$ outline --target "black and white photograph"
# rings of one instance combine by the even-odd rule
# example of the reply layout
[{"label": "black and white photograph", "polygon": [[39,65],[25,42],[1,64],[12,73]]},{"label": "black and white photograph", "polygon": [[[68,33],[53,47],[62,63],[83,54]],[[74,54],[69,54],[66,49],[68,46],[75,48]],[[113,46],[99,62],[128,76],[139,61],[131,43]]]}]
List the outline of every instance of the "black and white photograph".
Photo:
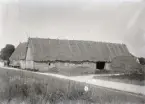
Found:
[{"label": "black and white photograph", "polygon": [[0,0],[0,104],[145,104],[145,0]]}]

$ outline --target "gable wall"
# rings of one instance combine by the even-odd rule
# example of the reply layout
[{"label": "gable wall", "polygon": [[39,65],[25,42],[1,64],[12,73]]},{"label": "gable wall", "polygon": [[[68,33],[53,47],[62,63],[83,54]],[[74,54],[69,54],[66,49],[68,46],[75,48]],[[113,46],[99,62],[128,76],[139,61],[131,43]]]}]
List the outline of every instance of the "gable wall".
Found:
[{"label": "gable wall", "polygon": [[21,69],[25,69],[26,67],[26,61],[24,60],[20,60],[20,65]]},{"label": "gable wall", "polygon": [[34,65],[32,52],[32,48],[30,46],[30,42],[28,45],[26,57],[26,68],[34,69]]}]

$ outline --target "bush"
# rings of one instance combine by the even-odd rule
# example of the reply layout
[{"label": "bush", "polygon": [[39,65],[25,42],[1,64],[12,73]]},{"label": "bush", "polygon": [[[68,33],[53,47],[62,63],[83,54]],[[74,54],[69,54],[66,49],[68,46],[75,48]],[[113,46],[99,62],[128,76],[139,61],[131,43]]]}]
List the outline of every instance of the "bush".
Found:
[{"label": "bush", "polygon": [[139,58],[138,58],[141,65],[145,65],[145,58],[141,57]]}]

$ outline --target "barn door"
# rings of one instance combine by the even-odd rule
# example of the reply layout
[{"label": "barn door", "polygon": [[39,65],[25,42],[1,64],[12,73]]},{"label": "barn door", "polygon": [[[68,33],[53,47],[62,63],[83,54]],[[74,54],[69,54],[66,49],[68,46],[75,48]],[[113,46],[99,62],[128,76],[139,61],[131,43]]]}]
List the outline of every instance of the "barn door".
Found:
[{"label": "barn door", "polygon": [[105,66],[105,62],[97,62],[96,65],[96,69],[103,70]]}]

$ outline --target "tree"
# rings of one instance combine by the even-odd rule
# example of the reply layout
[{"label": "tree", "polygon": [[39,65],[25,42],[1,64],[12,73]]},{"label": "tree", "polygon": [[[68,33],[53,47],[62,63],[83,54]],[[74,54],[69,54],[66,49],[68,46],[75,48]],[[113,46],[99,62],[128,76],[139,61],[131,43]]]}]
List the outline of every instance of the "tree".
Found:
[{"label": "tree", "polygon": [[145,65],[145,58],[141,57],[139,58],[138,58],[141,65]]},{"label": "tree", "polygon": [[4,60],[8,61],[10,57],[15,50],[15,49],[14,45],[10,44],[8,44],[1,50],[0,54],[1,52],[0,57],[3,61]]}]

